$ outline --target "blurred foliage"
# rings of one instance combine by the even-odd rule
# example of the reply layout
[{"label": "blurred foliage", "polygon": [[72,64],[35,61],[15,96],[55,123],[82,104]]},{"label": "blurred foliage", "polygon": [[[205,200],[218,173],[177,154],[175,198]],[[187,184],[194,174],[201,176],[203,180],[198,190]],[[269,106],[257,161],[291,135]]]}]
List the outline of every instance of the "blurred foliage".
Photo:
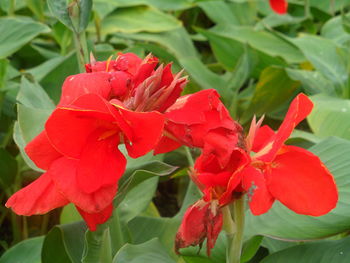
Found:
[{"label": "blurred foliage", "polygon": [[[221,234],[210,258],[205,255],[205,249],[192,248],[184,249],[179,257],[173,251],[175,234],[185,210],[197,197],[199,193],[186,176],[187,161],[182,149],[164,156],[148,155],[138,161],[130,160],[115,203],[117,208],[108,223],[93,233],[86,230],[86,226],[70,206],[46,215],[27,218],[17,216],[3,206],[9,196],[35,179],[42,171],[33,164],[23,151],[24,146],[40,131],[59,98],[61,85],[66,77],[79,72],[75,43],[79,37],[87,40],[87,47],[99,61],[119,52],[134,52],[142,56],[151,52],[165,63],[172,61],[176,71],[184,68],[191,81],[183,93],[192,93],[199,90],[213,88],[217,90],[234,118],[247,127],[254,114],[260,116],[265,115],[266,122],[273,127],[278,127],[293,97],[301,91],[310,96],[315,105],[314,111],[293,135],[291,142],[308,147],[321,158],[334,175],[339,188],[340,200],[337,208],[327,215],[317,218],[297,215],[277,203],[266,215],[254,217],[247,210],[246,237],[242,262],[350,262],[349,246],[350,214],[350,80],[350,0],[289,0],[288,14],[281,16],[273,13],[266,0],[79,0],[80,21],[70,19],[67,0],[0,0],[0,202],[0,255],[0,263],[21,262],[31,263],[44,262],[145,262],[149,260],[154,262],[219,263],[225,262],[226,236]],[[174,175],[175,166],[182,168]],[[313,239],[328,239],[316,243]]]}]

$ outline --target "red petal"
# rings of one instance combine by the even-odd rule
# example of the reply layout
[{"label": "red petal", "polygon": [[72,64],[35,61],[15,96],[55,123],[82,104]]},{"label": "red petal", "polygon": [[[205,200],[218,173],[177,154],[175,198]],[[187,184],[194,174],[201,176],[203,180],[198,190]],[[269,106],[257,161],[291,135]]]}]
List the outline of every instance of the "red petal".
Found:
[{"label": "red petal", "polygon": [[[77,182],[77,178],[76,173],[79,161],[70,159],[64,157],[55,161],[52,165],[49,170],[51,177],[59,191],[71,202],[83,210],[88,213],[98,213],[105,209],[109,205],[111,204],[114,198],[117,191],[117,184],[104,187],[93,193],[89,194],[85,193],[79,186]],[[99,173],[95,176],[101,176]]]},{"label": "red petal", "polygon": [[62,89],[62,93],[60,101],[58,105],[59,106],[65,105],[69,105],[79,97],[85,94],[96,94],[106,99],[107,99],[111,91],[111,87],[109,82],[110,76],[107,72],[97,72],[95,73],[84,73],[73,75],[68,77],[63,84]]},{"label": "red petal", "polygon": [[176,123],[181,124],[197,124],[202,123],[206,121],[205,112],[209,111],[216,108],[220,102],[218,93],[212,89],[203,90],[196,93],[180,97],[166,112],[166,117],[170,120]]},{"label": "red petal", "polygon": [[309,115],[313,108],[313,104],[311,100],[305,95],[301,93],[293,100],[290,106],[286,116],[283,122],[277,132],[272,138],[269,143],[266,144],[263,149],[260,150],[254,157],[265,162],[269,162],[273,160],[275,156],[284,143],[288,138],[296,126]]},{"label": "red petal", "polygon": [[86,193],[92,193],[104,187],[105,186],[116,185],[123,174],[126,166],[126,160],[122,153],[118,150],[118,138],[114,136],[107,139],[102,139],[99,137],[93,135],[88,140],[82,152],[77,171],[77,179],[79,188]]},{"label": "red petal", "polygon": [[260,128],[259,128],[255,137],[254,136],[254,140],[252,150],[254,152],[259,152],[267,143],[271,141],[271,140],[275,134],[275,132],[267,125],[265,125]]},{"label": "red petal", "polygon": [[114,65],[115,70],[120,71],[125,71],[133,75],[135,75],[143,60],[133,53],[126,53],[124,54],[119,54],[118,58],[117,58],[115,66]]},{"label": "red petal", "polygon": [[117,106],[124,120],[128,123],[131,129],[132,133],[127,139],[132,143],[125,142],[129,155],[133,158],[137,158],[144,155],[150,151],[155,148],[160,139],[163,132],[164,124],[164,115],[157,112],[134,112],[121,107]]},{"label": "red petal", "polygon": [[154,155],[165,153],[172,151],[180,147],[181,145],[180,143],[174,140],[173,140],[166,136],[162,136],[159,142],[154,150]]},{"label": "red petal", "polygon": [[49,174],[46,172],[33,182],[27,186],[20,190],[10,197],[6,204],[6,207],[11,208],[16,214],[29,216],[36,214],[44,214],[54,209],[65,205],[69,203],[67,199],[57,191],[53,182]]},{"label": "red petal", "polygon": [[144,59],[139,67],[135,76],[134,77],[134,87],[137,88],[139,84],[140,84],[146,79],[151,76],[151,75],[158,63],[158,58],[154,57],[149,55]]},{"label": "red petal", "polygon": [[338,198],[337,188],[332,175],[318,157],[306,150],[295,146],[284,146],[276,157],[271,166],[270,172],[267,177],[268,181],[268,188],[273,196],[289,208],[297,213],[306,215],[319,216],[326,214],[336,206]]},{"label": "red petal", "polygon": [[108,205],[105,209],[98,213],[88,213],[84,211],[78,207],[76,207],[78,211],[81,215],[85,221],[90,231],[96,231],[97,227],[97,225],[105,223],[110,217],[112,215],[113,209],[113,204]]},{"label": "red petal", "polygon": [[25,148],[25,151],[33,162],[40,168],[44,170],[47,170],[52,162],[58,158],[62,156],[51,144],[48,139],[46,133],[46,131],[44,130],[30,142],[29,142]]},{"label": "red petal", "polygon": [[270,1],[270,5],[271,7],[274,11],[275,12],[282,15],[283,14],[287,13],[288,3],[286,0],[268,0]]},{"label": "red petal", "polygon": [[182,222],[178,231],[176,235],[175,248],[176,252],[179,253],[179,249],[200,244],[202,244],[205,238],[207,238],[207,252],[210,256],[210,251],[214,246],[217,238],[222,228],[223,220],[222,214],[218,206],[216,201],[208,203],[202,200],[200,200],[188,208],[183,218]]},{"label": "red petal", "polygon": [[266,184],[266,179],[264,174],[259,170],[251,166],[248,166],[241,172],[243,187],[247,192],[251,212],[255,215],[260,215],[267,212],[271,207],[274,201],[274,198],[269,191]]},{"label": "red petal", "polygon": [[115,116],[108,112],[107,114],[105,106],[101,104],[102,99],[97,96],[91,95],[86,95],[81,97],[75,102],[78,106],[87,103],[86,100],[93,99],[90,103],[95,103],[94,109],[61,108],[57,108],[52,114],[46,123],[45,127],[49,140],[58,151],[64,155],[74,158],[79,158],[89,136],[98,129],[101,130],[113,130],[118,131],[119,129],[117,125],[112,123],[116,121]]}]

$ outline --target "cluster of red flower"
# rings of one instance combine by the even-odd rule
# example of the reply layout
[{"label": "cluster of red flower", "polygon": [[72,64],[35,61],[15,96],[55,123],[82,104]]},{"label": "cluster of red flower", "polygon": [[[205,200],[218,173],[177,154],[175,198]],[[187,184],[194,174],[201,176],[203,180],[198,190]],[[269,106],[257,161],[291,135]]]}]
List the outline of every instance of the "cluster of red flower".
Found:
[{"label": "cluster of red flower", "polygon": [[103,62],[93,61],[86,66],[87,73],[69,76],[63,84],[61,100],[45,124],[45,129],[25,147],[26,152],[36,165],[47,171],[35,181],[13,195],[6,204],[18,214],[25,215],[42,214],[71,202],[75,205],[91,230],[96,230],[97,225],[105,222],[111,215],[113,208],[113,200],[117,192],[118,181],[125,171],[126,159],[118,148],[118,144],[125,144],[129,157],[137,158],[153,150],[155,154],[169,152],[183,145],[200,148],[202,152],[195,164],[191,177],[203,193],[203,198],[188,209],[176,237],[176,249],[202,243],[207,238],[208,254],[214,245],[223,223],[221,208],[245,194],[249,195],[252,214],[258,215],[267,212],[276,199],[297,213],[318,216],[326,213],[336,206],[337,191],[332,175],[316,156],[304,149],[284,144],[296,125],[310,113],[313,105],[305,95],[301,94],[294,99],[284,121],[277,132],[253,120],[248,136],[244,137],[242,127],[232,119],[215,90],[206,90],[180,97],[188,78],[181,77],[181,72],[175,75],[171,71],[171,64],[157,67],[158,59],[149,55],[143,60],[131,53],[119,55],[117,59]]}]

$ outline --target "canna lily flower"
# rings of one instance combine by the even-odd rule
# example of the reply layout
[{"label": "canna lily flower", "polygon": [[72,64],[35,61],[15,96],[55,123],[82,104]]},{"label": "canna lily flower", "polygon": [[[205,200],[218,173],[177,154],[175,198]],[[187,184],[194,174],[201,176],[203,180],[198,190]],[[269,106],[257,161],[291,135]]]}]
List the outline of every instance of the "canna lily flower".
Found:
[{"label": "canna lily flower", "polygon": [[220,156],[219,160],[222,167],[225,167],[230,159],[232,148],[241,142],[242,127],[230,117],[229,113],[219,98],[219,94],[212,88],[207,90],[203,90],[194,94],[183,96],[177,100],[174,104],[165,111],[166,122],[163,136],[159,144],[155,150],[156,154],[170,151],[182,145],[204,149],[206,155],[214,154]]},{"label": "canna lily flower", "polygon": [[332,175],[319,158],[307,150],[294,146],[289,146],[284,144],[294,129],[312,110],[314,104],[303,94],[299,94],[292,102],[285,118],[277,132],[266,125],[261,127],[262,119],[257,123],[254,117],[248,136],[243,143],[240,139],[236,145],[231,145],[230,158],[226,165],[222,167],[221,156],[211,152],[209,154],[204,151],[195,163],[194,170],[190,175],[192,179],[203,193],[203,198],[188,209],[176,236],[176,250],[192,245],[199,245],[207,238],[207,253],[209,254],[215,243],[222,226],[222,214],[221,209],[226,205],[233,202],[244,194],[248,195],[250,210],[255,215],[266,213],[271,207],[276,199],[296,213],[314,216],[320,216],[326,214],[335,207],[338,199],[338,192]]},{"label": "canna lily flower", "polygon": [[287,0],[269,0],[271,8],[272,8],[275,13],[282,15],[287,13],[288,4]]},{"label": "canna lily flower", "polygon": [[118,189],[118,181],[124,172],[126,164],[126,159],[118,148],[118,144],[125,144],[129,155],[133,158],[139,157],[154,149],[159,141],[163,131],[165,119],[163,112],[176,101],[188,79],[180,77],[181,72],[174,76],[171,71],[171,65],[156,67],[158,60],[150,56],[143,60],[133,54],[129,53],[119,56],[116,61],[98,62],[94,61],[86,67],[88,72],[68,77],[63,85],[60,102],[47,121],[44,130],[26,146],[25,151],[37,166],[46,172],[32,183],[16,193],[7,201],[6,206],[12,208],[17,214],[25,215],[41,214],[73,202],[91,230],[96,230],[97,225],[105,222],[111,215],[113,208],[112,203]]},{"label": "canna lily flower", "polygon": [[[208,155],[204,153],[197,159],[193,170],[190,174],[191,179],[203,193],[203,197],[198,201],[187,209],[179,229],[176,236],[175,245],[176,252],[179,253],[179,249],[191,246],[200,245],[207,239],[207,254],[210,255],[210,251],[214,247],[217,238],[222,228],[223,222],[223,217],[222,208],[236,199],[241,197],[245,190],[241,186],[241,176],[240,172],[249,161],[249,157],[243,149],[236,147],[231,153],[230,159],[226,166],[222,169],[218,156],[212,153]],[[234,188],[234,194],[232,194]]]},{"label": "canna lily flower", "polygon": [[250,199],[250,209],[254,215],[259,215],[268,211],[276,199],[290,209],[299,214],[315,216],[320,216],[326,214],[336,206],[338,198],[337,188],[333,177],[327,168],[317,156],[310,152],[300,147],[286,145],[284,144],[296,126],[311,112],[313,105],[309,98],[303,94],[299,94],[292,102],[284,120],[276,133],[267,125],[260,127],[261,122],[257,123],[253,120],[247,139],[248,150],[253,152],[250,163],[241,173],[243,187],[247,192]]}]

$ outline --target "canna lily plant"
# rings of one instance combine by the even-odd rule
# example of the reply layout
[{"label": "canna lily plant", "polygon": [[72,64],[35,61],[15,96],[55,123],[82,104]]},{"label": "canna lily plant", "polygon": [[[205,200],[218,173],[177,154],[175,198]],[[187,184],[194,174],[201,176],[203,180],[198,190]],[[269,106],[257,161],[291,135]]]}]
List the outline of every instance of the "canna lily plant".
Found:
[{"label": "canna lily plant", "polygon": [[[196,161],[190,176],[203,194],[203,198],[188,208],[185,214],[181,225],[176,236],[176,250],[192,245],[202,244],[206,238],[208,256],[226,219],[226,225],[232,226],[231,212],[233,212],[236,233],[227,254],[227,262],[240,262],[240,255],[243,236],[244,218],[244,195],[248,197],[249,206],[252,214],[259,215],[267,212],[273,204],[277,200],[298,214],[317,216],[325,215],[336,206],[338,199],[337,188],[333,176],[319,158],[310,152],[300,147],[285,145],[285,142],[291,134],[293,130],[312,110],[314,104],[303,94],[299,94],[292,102],[285,118],[279,129],[276,133],[267,125],[261,127],[262,119],[257,122],[253,119],[249,132],[246,138],[235,144],[230,144],[231,154],[230,160],[223,165],[219,155],[203,150],[202,154]],[[229,234],[233,233],[233,229],[226,229]],[[230,206],[234,207],[230,212]]]},{"label": "canna lily plant", "polygon": [[202,198],[187,209],[175,238],[175,252],[181,253],[180,249],[190,246],[201,245],[206,241],[207,254],[210,254],[222,229],[228,233],[230,247],[227,252],[227,263],[239,263],[243,236],[245,195],[247,197],[251,212],[255,215],[266,213],[277,199],[296,213],[315,216],[324,215],[335,207],[338,199],[337,189],[333,177],[319,158],[307,150],[285,144],[292,131],[312,110],[312,102],[303,94],[299,94],[292,102],[285,118],[277,132],[253,119],[248,135],[244,136],[242,125],[232,119],[215,90],[209,89],[185,96],[180,96],[188,77],[181,77],[182,73],[172,74],[171,65],[158,65],[158,59],[150,54],[144,60],[132,53],[120,54],[115,60],[97,61],[92,57],[90,63],[85,65],[86,72],[68,77],[64,82],[60,101],[46,122],[44,130],[26,146],[25,151],[37,166],[45,171],[39,178],[10,197],[5,205],[20,215],[43,214],[72,202],[92,232],[111,217],[113,210],[113,202],[118,190],[118,182],[125,172],[127,160],[118,147],[123,143],[130,158],[138,158],[152,151],[156,154],[171,152],[182,145],[199,148],[201,152],[189,174],[202,193]]}]

